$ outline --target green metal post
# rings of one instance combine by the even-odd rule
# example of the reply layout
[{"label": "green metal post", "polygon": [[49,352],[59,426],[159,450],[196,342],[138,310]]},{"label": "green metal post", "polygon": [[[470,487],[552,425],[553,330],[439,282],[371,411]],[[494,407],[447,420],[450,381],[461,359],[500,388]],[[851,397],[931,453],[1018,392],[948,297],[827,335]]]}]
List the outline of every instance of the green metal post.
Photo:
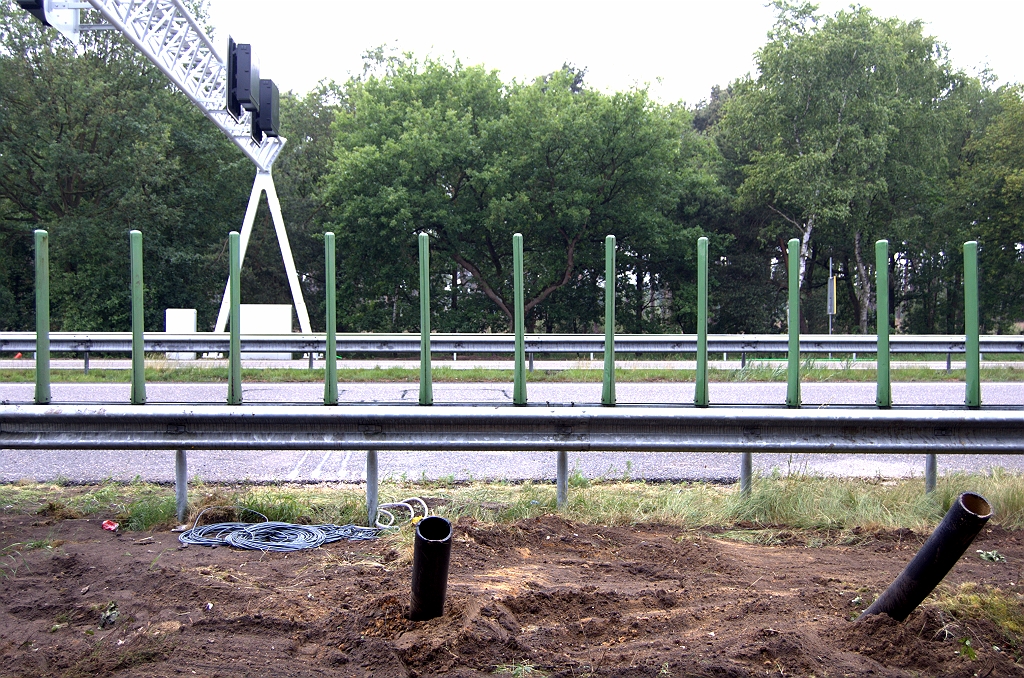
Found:
[{"label": "green metal post", "polygon": [[964,243],[964,284],[965,306],[965,342],[966,384],[965,403],[968,408],[979,408],[981,404],[980,373],[980,343],[978,269],[978,244],[975,240]]},{"label": "green metal post", "polygon": [[421,336],[420,373],[420,382],[419,405],[432,405],[432,379],[430,337],[430,292],[429,235],[425,233],[421,233],[418,238],[420,271],[420,314]]},{"label": "green metal post", "polygon": [[524,326],[525,322],[523,276],[523,236],[517,232],[513,237],[514,296],[515,361],[514,368],[514,380],[513,401],[514,405],[527,405],[525,354]]},{"label": "green metal post", "polygon": [[878,240],[876,244],[876,259],[877,353],[876,357],[877,367],[877,382],[876,405],[881,408],[889,408],[892,404],[890,374],[890,338],[889,315],[889,293],[888,270],[889,257],[887,240]]},{"label": "green metal post", "polygon": [[697,249],[698,270],[697,277],[697,345],[695,391],[694,402],[697,407],[709,407],[707,334],[708,324],[708,237],[698,238]]},{"label": "green metal post", "polygon": [[130,402],[134,405],[145,404],[147,399],[146,395],[144,339],[144,301],[142,239],[142,233],[137,230],[131,230],[130,236],[131,282],[132,316],[132,357]]},{"label": "green metal post", "polygon": [[50,346],[49,279],[48,234],[46,230],[34,230],[35,247],[36,299],[36,367],[35,404],[49,404],[51,400],[50,379]]},{"label": "green metal post", "polygon": [[338,405],[338,400],[336,330],[337,332],[336,307],[336,251],[335,234],[327,231],[325,239],[326,323],[325,369],[325,382],[324,405]]},{"label": "green metal post", "polygon": [[788,386],[786,403],[788,407],[797,408],[801,406],[799,361],[800,357],[799,346],[800,324],[799,293],[799,240],[794,238],[788,241],[788,261],[789,265],[788,276],[789,302],[787,323],[789,339],[788,346]]},{"label": "green metal post", "polygon": [[609,234],[606,239],[605,308],[605,335],[604,358],[604,371],[602,397],[602,404],[606,406],[614,406],[616,402],[615,381],[615,307],[617,274],[616,269],[616,241],[615,236]]},{"label": "green metal post", "polygon": [[239,232],[232,231],[229,235],[229,279],[230,309],[229,313],[230,335],[228,405],[242,404],[241,365],[240,338],[240,269]]}]

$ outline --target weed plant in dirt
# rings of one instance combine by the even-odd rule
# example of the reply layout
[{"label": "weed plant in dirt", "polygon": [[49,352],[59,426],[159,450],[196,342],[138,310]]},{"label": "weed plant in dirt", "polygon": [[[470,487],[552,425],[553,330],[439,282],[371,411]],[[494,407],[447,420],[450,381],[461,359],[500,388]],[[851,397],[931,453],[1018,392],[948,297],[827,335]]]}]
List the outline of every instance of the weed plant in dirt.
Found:
[{"label": "weed plant in dirt", "polygon": [[[1023,676],[1024,478],[996,471],[984,476],[943,477],[935,494],[923,495],[921,481],[869,481],[807,477],[760,478],[748,498],[723,485],[593,481],[574,474],[568,506],[556,511],[553,486],[542,484],[384,484],[382,500],[423,495],[434,512],[453,521],[454,540],[445,615],[426,622],[408,620],[413,529],[408,525],[371,542],[340,542],[303,552],[277,553],[180,545],[173,531],[173,489],[140,483],[87,486],[20,484],[0,486],[0,588],[0,676],[561,676]],[[905,566],[960,491],[982,492],[997,510],[992,520],[936,592],[902,624],[883,616],[853,621]],[[347,523],[364,521],[362,488],[336,485],[224,486],[198,483],[192,487],[192,515],[215,520],[244,519],[251,508],[281,521]],[[116,534],[100,528],[104,518],[122,522]]]}]

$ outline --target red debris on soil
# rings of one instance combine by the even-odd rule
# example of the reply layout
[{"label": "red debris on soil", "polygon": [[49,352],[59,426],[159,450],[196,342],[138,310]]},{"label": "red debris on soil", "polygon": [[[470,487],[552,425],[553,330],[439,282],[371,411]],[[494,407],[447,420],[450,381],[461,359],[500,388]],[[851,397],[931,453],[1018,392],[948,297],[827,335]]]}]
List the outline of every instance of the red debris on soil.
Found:
[{"label": "red debris on soil", "polygon": [[[656,525],[609,527],[571,523],[554,516],[501,526],[465,520],[456,522],[446,615],[427,622],[408,621],[410,554],[393,540],[333,544],[316,550],[287,554],[196,547],[180,548],[174,533],[103,533],[93,519],[58,520],[17,515],[0,518],[2,609],[0,613],[0,676],[178,676],[491,676],[498,674],[545,676],[818,676],[1024,676],[1019,645],[985,620],[955,619],[926,604],[901,624],[881,615],[860,623],[850,621],[898,574],[924,540],[910,531],[859,536],[857,544],[826,547],[802,534],[776,533],[782,545],[758,546],[710,533]],[[975,547],[1000,550],[1007,562],[985,562],[972,550],[956,566],[943,585],[975,582],[1018,594],[1024,550],[1019,533],[985,529]],[[970,638],[972,658],[963,649]]]}]

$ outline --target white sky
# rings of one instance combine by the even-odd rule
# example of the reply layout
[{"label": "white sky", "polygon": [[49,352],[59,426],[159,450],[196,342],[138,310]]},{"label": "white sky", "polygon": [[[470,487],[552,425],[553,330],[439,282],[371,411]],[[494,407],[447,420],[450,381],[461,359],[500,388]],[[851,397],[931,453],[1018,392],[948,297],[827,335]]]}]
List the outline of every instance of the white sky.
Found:
[{"label": "white sky", "polygon": [[[724,85],[753,70],[752,53],[763,45],[774,20],[774,11],[761,0],[635,0],[631,2],[602,0],[434,0],[206,0],[220,42],[229,34],[238,42],[251,42],[261,63],[261,76],[273,78],[282,91],[307,92],[322,79],[347,80],[348,74],[361,72],[363,52],[384,43],[420,56],[458,57],[465,65],[480,64],[500,71],[504,80],[531,79],[558,69],[565,61],[586,68],[589,86],[615,91],[650,82],[652,94],[665,103],[683,100],[692,105],[705,98],[714,84]],[[926,31],[948,44],[954,65],[974,75],[987,64],[1002,83],[1024,81],[1024,0],[874,0],[864,2],[877,16],[924,20]],[[819,0],[820,11],[831,14],[850,3],[838,0]]]}]

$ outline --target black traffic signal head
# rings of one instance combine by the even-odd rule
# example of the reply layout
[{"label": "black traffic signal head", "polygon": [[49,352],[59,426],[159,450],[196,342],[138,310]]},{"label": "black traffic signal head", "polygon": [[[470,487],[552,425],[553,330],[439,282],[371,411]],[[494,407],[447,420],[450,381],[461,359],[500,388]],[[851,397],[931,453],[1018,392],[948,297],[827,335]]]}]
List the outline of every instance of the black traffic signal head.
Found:
[{"label": "black traffic signal head", "polygon": [[21,8],[34,16],[46,26],[52,25],[47,21],[45,13],[44,0],[18,0],[18,3]]},{"label": "black traffic signal head", "polygon": [[252,117],[251,138],[258,143],[262,143],[264,135],[268,137],[279,137],[279,90],[271,79],[261,79],[259,90],[259,110],[253,112]]},{"label": "black traffic signal head", "polygon": [[267,136],[275,137],[279,136],[279,89],[271,79],[261,79],[259,91],[259,111],[258,122],[260,130]]},{"label": "black traffic signal head", "polygon": [[226,106],[229,113],[237,119],[241,118],[244,110],[256,112],[259,106],[259,65],[253,54],[251,44],[236,44],[229,36],[228,44],[226,89],[227,93],[227,99]]}]

